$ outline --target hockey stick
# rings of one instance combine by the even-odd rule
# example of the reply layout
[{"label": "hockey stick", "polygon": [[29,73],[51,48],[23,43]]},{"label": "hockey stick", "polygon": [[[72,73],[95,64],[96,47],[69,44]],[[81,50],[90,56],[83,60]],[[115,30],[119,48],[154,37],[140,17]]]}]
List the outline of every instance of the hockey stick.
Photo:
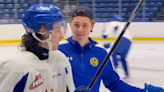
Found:
[{"label": "hockey stick", "polygon": [[124,27],[121,33],[118,38],[117,38],[115,42],[111,48],[110,51],[105,58],[98,70],[94,76],[92,80],[88,86],[87,89],[91,89],[100,75],[103,69],[108,61],[109,58],[113,52],[120,40],[128,27],[132,21],[134,17],[135,17],[138,12],[138,11],[144,0],[140,0],[134,10],[128,21]]}]

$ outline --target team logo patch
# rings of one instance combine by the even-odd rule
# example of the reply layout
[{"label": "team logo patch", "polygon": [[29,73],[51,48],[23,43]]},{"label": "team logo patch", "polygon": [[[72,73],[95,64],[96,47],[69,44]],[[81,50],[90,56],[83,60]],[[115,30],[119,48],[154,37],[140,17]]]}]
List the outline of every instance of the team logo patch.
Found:
[{"label": "team logo patch", "polygon": [[90,64],[95,67],[99,64],[97,63],[99,63],[97,58],[93,57],[90,59]]},{"label": "team logo patch", "polygon": [[33,89],[34,89],[43,84],[44,80],[42,75],[40,74],[38,75],[36,75],[35,79],[31,84],[29,88],[30,90]]}]

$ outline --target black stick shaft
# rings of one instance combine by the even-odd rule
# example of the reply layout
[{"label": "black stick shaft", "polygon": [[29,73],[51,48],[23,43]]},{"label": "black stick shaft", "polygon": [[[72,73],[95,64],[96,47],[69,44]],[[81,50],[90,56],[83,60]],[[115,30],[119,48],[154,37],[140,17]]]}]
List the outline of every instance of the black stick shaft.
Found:
[{"label": "black stick shaft", "polygon": [[138,12],[138,11],[144,0],[140,0],[136,7],[135,8],[133,12],[128,21],[124,27],[121,33],[117,39],[114,44],[111,48],[110,51],[105,58],[98,70],[94,76],[92,80],[88,86],[87,89],[91,89],[95,83],[96,81],[99,77],[106,64],[107,63],[109,58],[113,52],[120,40],[125,32],[132,21],[134,17],[135,17]]}]

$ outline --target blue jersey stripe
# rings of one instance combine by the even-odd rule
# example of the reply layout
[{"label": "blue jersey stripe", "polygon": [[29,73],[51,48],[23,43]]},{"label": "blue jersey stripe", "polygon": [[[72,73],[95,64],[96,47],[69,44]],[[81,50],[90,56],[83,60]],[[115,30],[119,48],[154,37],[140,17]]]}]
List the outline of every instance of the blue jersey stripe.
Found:
[{"label": "blue jersey stripe", "polygon": [[27,74],[23,76],[21,80],[17,83],[13,91],[14,92],[24,92],[24,90],[27,80],[29,73],[27,73]]}]

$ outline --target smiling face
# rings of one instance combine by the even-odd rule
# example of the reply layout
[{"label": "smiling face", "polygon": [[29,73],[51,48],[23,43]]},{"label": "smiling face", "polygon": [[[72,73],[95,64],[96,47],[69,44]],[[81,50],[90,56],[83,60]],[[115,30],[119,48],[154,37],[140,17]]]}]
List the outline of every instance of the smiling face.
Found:
[{"label": "smiling face", "polygon": [[94,23],[93,25],[88,17],[76,16],[78,17],[73,17],[71,21],[70,22],[70,26],[72,30],[73,38],[73,40],[78,41],[80,44],[81,41],[85,42],[89,40],[88,38],[90,33],[94,26]]}]

